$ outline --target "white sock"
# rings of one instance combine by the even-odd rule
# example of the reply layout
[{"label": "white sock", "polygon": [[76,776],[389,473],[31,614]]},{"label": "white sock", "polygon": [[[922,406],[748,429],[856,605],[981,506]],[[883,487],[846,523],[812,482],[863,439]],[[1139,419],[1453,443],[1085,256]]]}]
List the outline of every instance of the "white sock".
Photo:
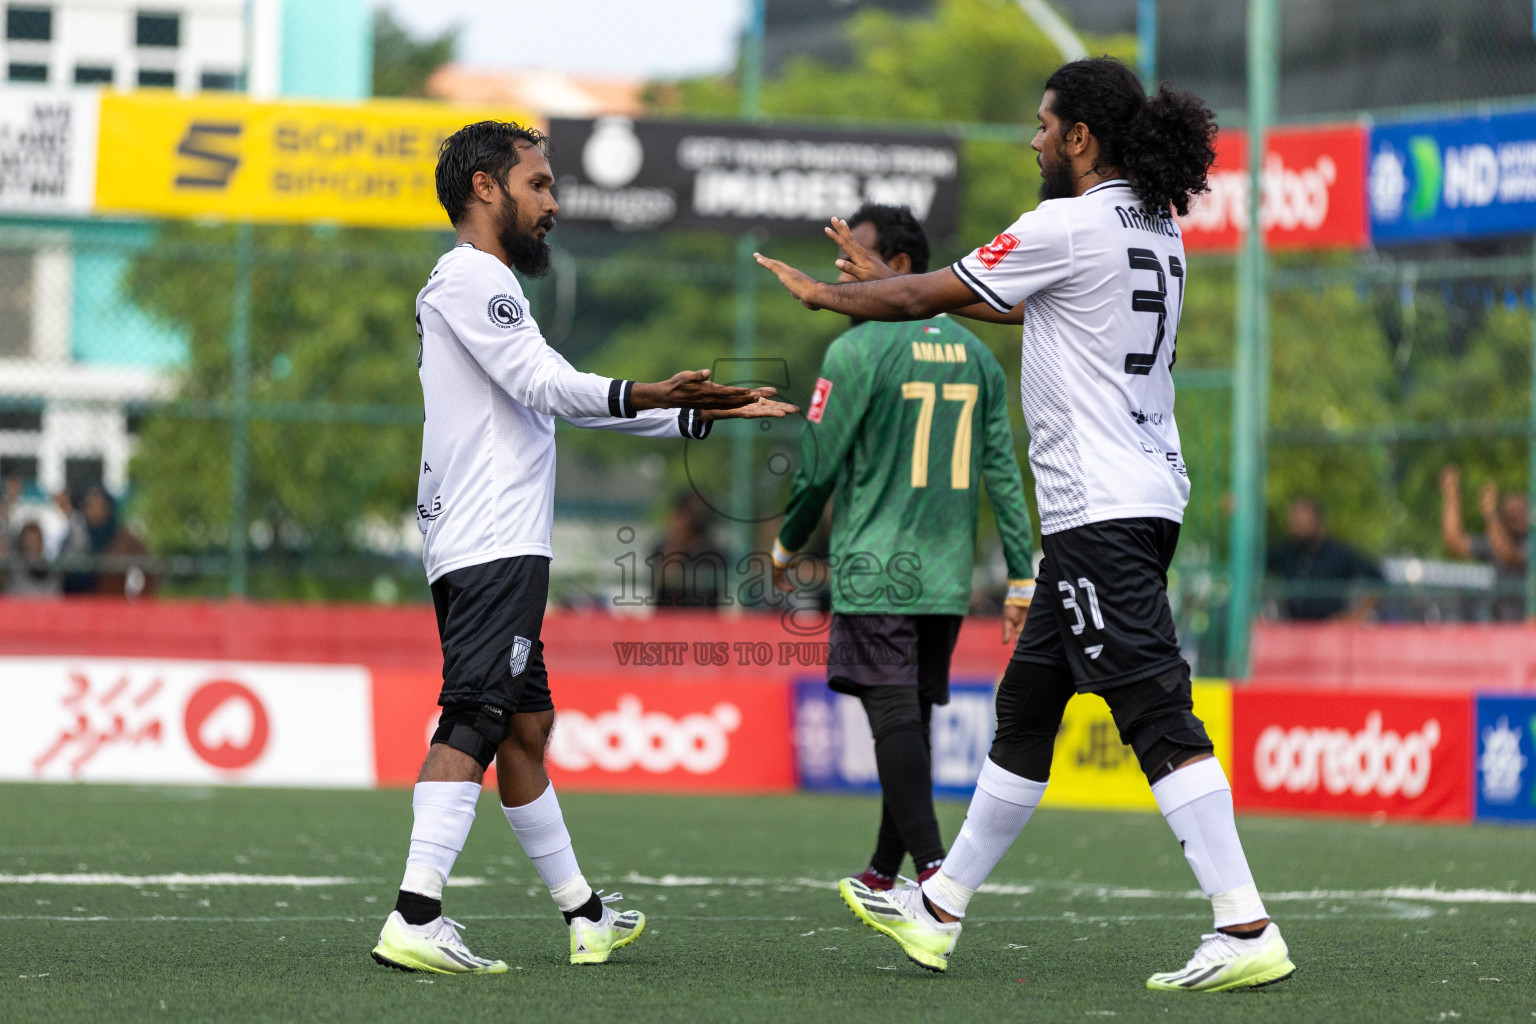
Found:
[{"label": "white sock", "polygon": [[1046,783],[1033,781],[1008,772],[987,758],[984,764],[961,831],[940,869],[923,884],[923,892],[934,905],[958,917],[962,917],[971,898],[1026,825],[1046,790]]},{"label": "white sock", "polygon": [[479,782],[417,782],[413,792],[414,819],[406,869],[400,889],[441,900],[443,887],[464,844],[474,820],[476,804],[482,788]]},{"label": "white sock", "polygon": [[1230,786],[1218,761],[1212,757],[1177,769],[1152,786],[1152,793],[1181,846],[1203,892],[1212,900],[1216,928],[1221,928],[1256,921],[1268,916],[1257,890],[1237,832]]},{"label": "white sock", "polygon": [[580,873],[571,838],[565,824],[554,788],[551,783],[540,796],[528,804],[516,807],[503,806],[503,811],[517,838],[562,912],[571,913],[590,900],[593,892]]}]

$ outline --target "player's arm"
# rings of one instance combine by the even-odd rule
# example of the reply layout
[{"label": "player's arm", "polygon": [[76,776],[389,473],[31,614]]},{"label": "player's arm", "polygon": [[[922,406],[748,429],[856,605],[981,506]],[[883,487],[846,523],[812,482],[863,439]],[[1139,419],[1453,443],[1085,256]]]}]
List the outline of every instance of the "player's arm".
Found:
[{"label": "player's arm", "polygon": [[[828,237],[840,246],[843,256],[836,261],[837,269],[859,281],[873,281],[900,276],[875,254],[859,243],[844,220],[834,217],[824,231]],[[954,315],[987,322],[1013,324],[1023,324],[1024,302],[1005,314],[980,301],[951,311]]]},{"label": "player's arm", "polygon": [[1061,210],[1046,204],[1020,217],[1008,230],[947,269],[920,275],[909,275],[837,284],[823,283],[781,262],[755,253],[756,261],[774,273],[790,292],[809,309],[828,309],[872,320],[918,320],[975,306],[979,298],[1007,323],[1030,295],[1059,284],[1070,276],[1072,261],[1071,231]]},{"label": "player's arm", "polygon": [[977,296],[949,269],[918,275],[905,275],[878,280],[837,283],[821,282],[786,264],[755,253],[758,263],[773,272],[795,298],[812,311],[825,309],[875,321],[918,321],[974,304]]},{"label": "player's arm", "polygon": [[985,441],[981,469],[1001,540],[1008,574],[1008,587],[1004,609],[1003,644],[1013,643],[1022,627],[1034,594],[1032,527],[1007,411],[1006,382],[996,360],[988,360],[984,433]]},{"label": "player's arm", "polygon": [[799,410],[796,406],[764,398],[750,404],[731,410],[720,410],[689,408],[675,409],[650,409],[639,411],[633,418],[611,417],[565,417],[572,425],[586,429],[602,429],[638,436],[700,440],[708,437],[714,420],[728,418],[780,418]]},{"label": "player's arm", "polygon": [[424,308],[440,316],[488,375],[516,401],[540,412],[567,417],[633,418],[640,410],[652,408],[733,408],[751,404],[761,397],[771,397],[775,389],[724,388],[709,381],[709,370],[685,371],[664,382],[644,384],[578,371],[548,344],[524,306],[526,301],[511,276],[476,269],[463,271],[445,285],[441,299],[424,303]]},{"label": "player's arm", "polygon": [[854,341],[847,333],[833,342],[824,358],[817,391],[800,440],[799,466],[791,486],[791,495],[772,554],[776,583],[788,590],[782,572],[817,527],[826,504],[834,492],[839,474],[856,437],[869,401],[868,371],[859,364]]}]

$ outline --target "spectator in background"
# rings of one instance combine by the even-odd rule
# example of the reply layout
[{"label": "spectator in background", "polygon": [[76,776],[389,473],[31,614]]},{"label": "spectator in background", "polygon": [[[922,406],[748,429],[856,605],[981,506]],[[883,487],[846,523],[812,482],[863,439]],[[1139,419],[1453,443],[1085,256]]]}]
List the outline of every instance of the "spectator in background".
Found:
[{"label": "spectator in background", "polygon": [[137,597],[150,588],[150,582],[142,567],[132,564],[130,558],[147,554],[147,550],[140,539],[119,523],[115,501],[101,484],[93,484],[86,490],[78,512],[68,493],[61,493],[57,499],[59,507],[71,524],[60,555],[72,569],[63,575],[63,593]]},{"label": "spectator in background", "polygon": [[651,571],[652,599],[658,607],[718,607],[731,591],[731,579],[727,571],[727,559],[714,543],[712,536],[712,512],[696,493],[689,491],[680,496],[669,512],[660,545],[647,561]]},{"label": "spectator in background", "polygon": [[1288,511],[1286,541],[1271,548],[1267,558],[1268,571],[1302,592],[1286,597],[1282,602],[1284,617],[1295,620],[1364,619],[1375,606],[1375,597],[1368,596],[1351,605],[1346,592],[1349,583],[1356,580],[1382,582],[1383,576],[1375,562],[1355,548],[1328,535],[1323,506],[1317,499],[1303,496],[1293,500]]},{"label": "spectator in background", "polygon": [[1521,621],[1524,617],[1524,599],[1518,592],[1525,578],[1529,506],[1526,494],[1511,491],[1500,496],[1496,482],[1486,481],[1479,495],[1479,507],[1484,527],[1483,534],[1467,534],[1462,516],[1460,470],[1456,465],[1448,465],[1441,472],[1442,509],[1441,522],[1443,544],[1448,554],[1456,558],[1476,560],[1493,566],[1501,592],[1493,602],[1494,618],[1500,621]]},{"label": "spectator in background", "polygon": [[6,559],[3,592],[7,597],[55,597],[62,593],[61,575],[46,562],[43,531],[37,522],[29,521],[22,526],[18,533],[15,545]]}]

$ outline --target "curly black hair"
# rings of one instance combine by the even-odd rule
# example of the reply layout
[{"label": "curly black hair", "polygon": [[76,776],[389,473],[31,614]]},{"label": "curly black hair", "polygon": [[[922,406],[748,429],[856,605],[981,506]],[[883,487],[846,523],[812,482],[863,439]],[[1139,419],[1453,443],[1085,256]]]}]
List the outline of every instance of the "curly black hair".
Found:
[{"label": "curly black hair", "polygon": [[445,139],[440,148],[435,173],[437,198],[456,227],[470,199],[473,175],[482,170],[504,186],[510,171],[520,160],[519,147],[524,146],[548,152],[549,140],[541,131],[515,123],[486,120],[466,125]]},{"label": "curly black hair", "polygon": [[1213,114],[1197,96],[1163,85],[1149,98],[1136,76],[1125,64],[1109,56],[1076,60],[1061,66],[1049,78],[1044,89],[1055,93],[1051,111],[1068,126],[1083,122],[1099,142],[1102,165],[1120,171],[1146,205],[1187,215],[1191,198],[1208,190],[1207,175],[1215,156],[1216,125]]},{"label": "curly black hair", "polygon": [[908,206],[895,206],[866,202],[846,220],[850,229],[865,223],[873,224],[876,232],[878,255],[887,262],[898,253],[905,253],[910,258],[913,275],[927,272],[930,254],[928,240],[920,223]]}]

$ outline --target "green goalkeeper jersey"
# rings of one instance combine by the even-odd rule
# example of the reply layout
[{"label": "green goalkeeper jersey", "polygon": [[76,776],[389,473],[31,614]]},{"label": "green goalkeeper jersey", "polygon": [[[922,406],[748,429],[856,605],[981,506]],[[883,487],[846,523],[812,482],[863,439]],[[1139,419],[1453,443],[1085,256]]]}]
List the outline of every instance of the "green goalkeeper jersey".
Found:
[{"label": "green goalkeeper jersey", "polygon": [[984,478],[1002,541],[1012,598],[1022,597],[1031,583],[1032,532],[1006,408],[1006,379],[996,359],[974,335],[943,315],[923,322],[861,324],[837,338],[827,350],[800,441],[800,464],[778,542],[779,556],[800,550],[816,526],[829,497],[833,499],[831,587],[833,611],[844,614],[964,614],[969,610],[981,482]]}]

